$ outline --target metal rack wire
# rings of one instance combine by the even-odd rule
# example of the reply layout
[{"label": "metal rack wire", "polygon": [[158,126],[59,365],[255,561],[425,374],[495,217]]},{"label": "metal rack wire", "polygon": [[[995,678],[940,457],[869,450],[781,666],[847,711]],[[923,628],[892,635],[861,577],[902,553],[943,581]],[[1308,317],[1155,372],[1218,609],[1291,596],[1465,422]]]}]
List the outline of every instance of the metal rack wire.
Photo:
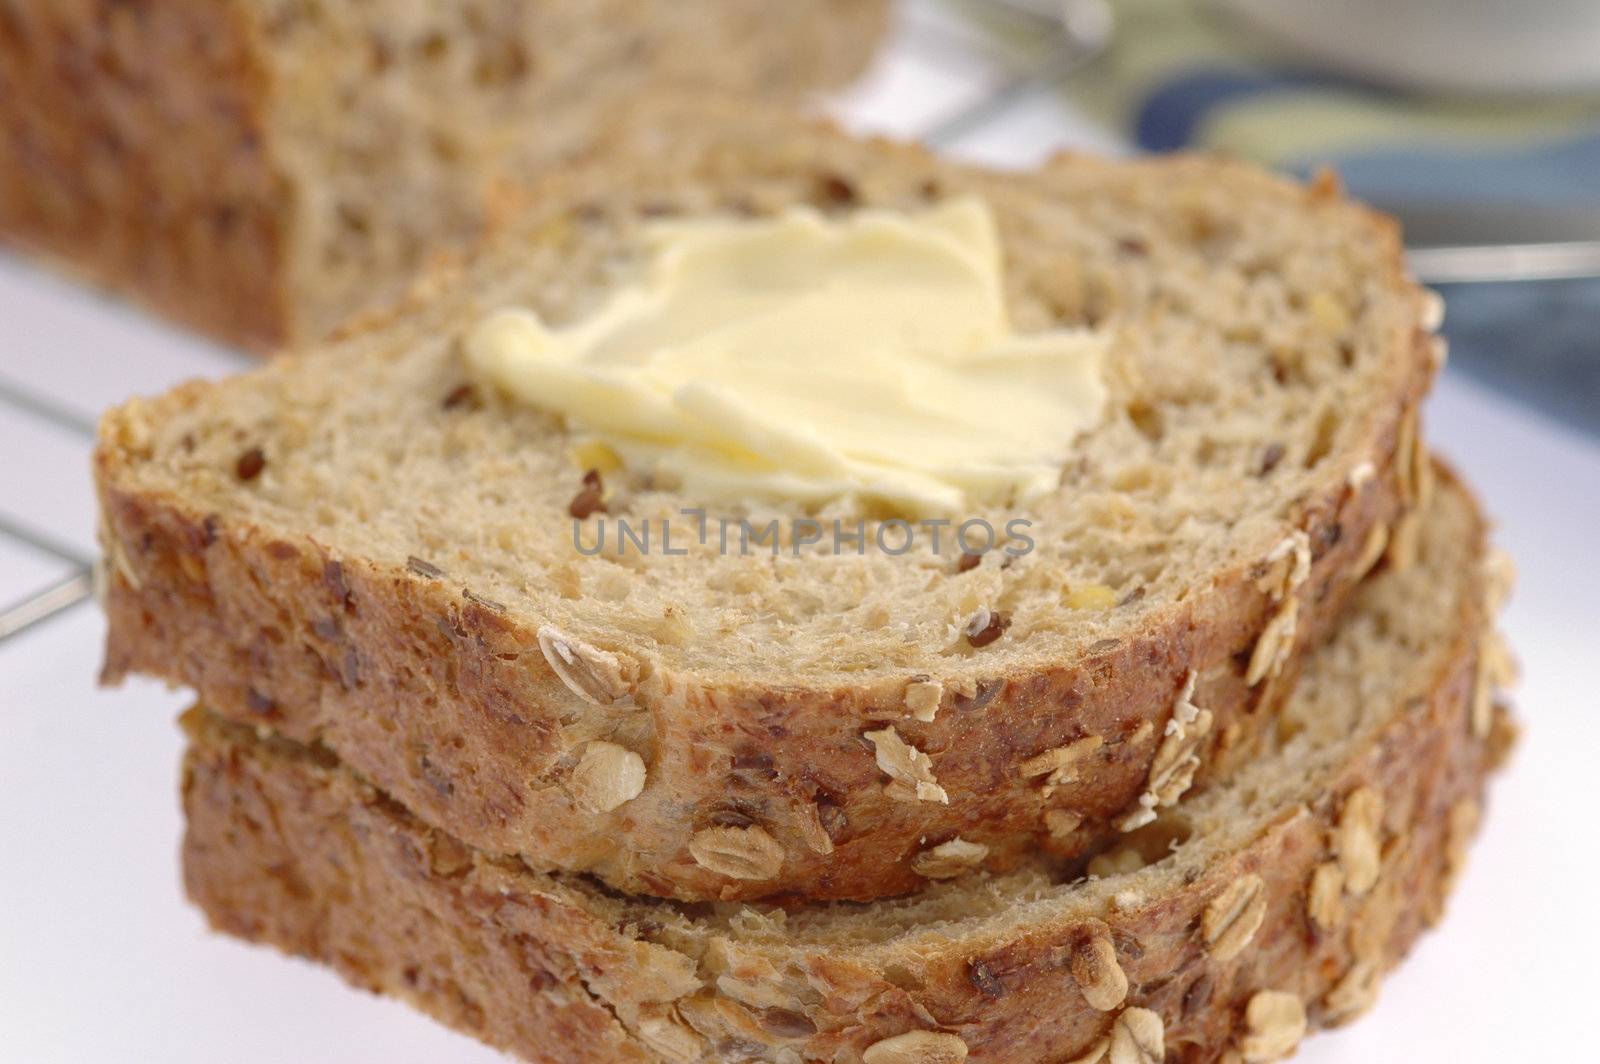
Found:
[{"label": "metal rack wire", "polygon": [[[1052,34],[1058,42],[1039,63],[1013,72],[973,100],[926,125],[919,138],[937,149],[979,131],[1032,94],[1043,91],[1097,55],[1105,43],[1094,26],[1083,32],[1031,4],[1008,0],[987,0],[996,14],[1015,21],[1024,30]],[[17,518],[0,513],[0,539],[10,539],[69,566],[68,574],[0,608],[0,645],[65,613],[93,596],[95,559]],[[41,420],[86,442],[94,440],[95,422],[44,395],[0,377],[0,409]],[[934,27],[922,27],[899,43],[901,47],[926,50],[930,59],[955,47],[972,48],[972,40],[954,41]]]},{"label": "metal rack wire", "polygon": [[[75,548],[42,531],[0,513],[0,538],[9,539],[69,565],[71,569],[68,575],[55,581],[0,610],[0,644],[86,600],[93,591],[93,561]],[[51,400],[6,381],[0,380],[0,406],[44,421],[86,440],[94,437],[93,423]]]}]

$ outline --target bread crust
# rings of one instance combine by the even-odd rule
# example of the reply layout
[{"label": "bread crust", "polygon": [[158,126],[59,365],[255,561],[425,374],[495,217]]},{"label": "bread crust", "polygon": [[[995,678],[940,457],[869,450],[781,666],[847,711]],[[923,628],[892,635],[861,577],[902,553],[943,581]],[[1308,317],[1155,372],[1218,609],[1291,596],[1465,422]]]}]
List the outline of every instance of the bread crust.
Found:
[{"label": "bread crust", "polygon": [[[721,918],[706,918],[703,932],[685,932],[649,919],[650,906],[617,907],[511,861],[472,855],[454,839],[430,829],[327,756],[255,738],[204,713],[192,714],[183,794],[190,827],[184,848],[186,888],[218,929],[330,964],[356,985],[406,998],[444,1022],[529,1061],[862,1060],[866,1048],[914,1030],[957,1039],[975,1061],[1086,1060],[1132,1009],[1148,1009],[1160,1018],[1168,1059],[1194,1064],[1232,1058],[1249,1035],[1249,1003],[1263,990],[1294,996],[1313,1029],[1348,1021],[1370,1004],[1377,981],[1439,915],[1477,821],[1485,780],[1504,752],[1505,719],[1485,737],[1469,725],[1485,611],[1476,592],[1461,605],[1458,632],[1426,686],[1332,768],[1330,787],[1312,805],[1287,808],[1257,836],[1156,897],[1114,897],[1099,917],[1048,915],[901,951],[892,943],[789,952],[799,970],[762,973],[761,950],[718,935]],[[1339,913],[1320,922],[1312,913],[1318,868],[1338,861],[1340,825],[1362,799],[1386,811],[1373,842],[1375,887],[1341,896]],[[1102,1012],[1086,1001],[1084,967],[1074,960],[1095,940],[1109,941],[1128,988],[1123,1000]],[[1249,946],[1225,960],[1207,941],[1217,904],[1248,883]]]},{"label": "bread crust", "polygon": [[[326,306],[328,284],[311,275],[324,248],[309,246],[306,203],[333,196],[332,173],[309,172],[295,160],[338,160],[332,170],[358,165],[300,126],[337,130],[369,119],[354,99],[380,84],[392,51],[428,47],[429,41],[391,41],[383,9],[372,12],[371,41],[343,45],[356,65],[373,59],[364,83],[338,84],[325,56],[305,56],[275,31],[304,14],[274,0],[165,0],[159,2],[17,0],[0,8],[0,241],[91,283],[120,293],[159,314],[230,344],[262,351],[313,340],[348,316],[375,309],[338,298]],[[707,0],[632,11],[585,12],[582,5],[544,4],[534,17],[501,0],[484,0],[484,21],[499,24],[511,13],[527,36],[585,28],[600,82],[637,63],[665,84],[740,92],[779,101],[847,81],[866,65],[887,18],[884,0],[821,0],[778,8],[745,0]],[[423,234],[438,253],[465,252],[482,233],[507,182],[506,159],[487,153],[437,161],[458,171],[426,189],[450,200],[450,215],[473,223]],[[581,113],[564,86],[540,113],[528,115],[529,136],[557,119],[575,132],[569,151],[581,150],[585,124],[603,126],[609,106]],[[403,288],[406,278],[376,268],[346,295],[379,293],[379,303]],[[583,14],[629,22],[636,30],[627,53],[603,43],[622,39],[611,27],[582,26]],[[279,109],[289,97],[310,97],[322,114],[285,118]],[[322,69],[326,85],[291,84],[302,66]],[[404,165],[381,157],[360,162],[366,168]],[[460,92],[489,91],[468,81]]]},{"label": "bread crust", "polygon": [[269,80],[256,30],[241,3],[188,0],[134,6],[106,0],[67,4],[46,0],[25,0],[0,8],[0,240],[92,283],[124,293],[160,315],[232,343],[261,347],[285,338],[288,317],[287,248],[288,209],[280,171],[267,143],[264,106]]},{"label": "bread crust", "polygon": [[[907,892],[926,881],[912,867],[919,852],[957,836],[989,846],[989,868],[1003,869],[1041,848],[1072,856],[1112,839],[1146,787],[1167,720],[1191,670],[1199,676],[1194,701],[1216,718],[1200,753],[1199,784],[1243,761],[1289,691],[1305,651],[1323,639],[1361,574],[1356,569],[1374,528],[1397,526],[1411,505],[1395,455],[1430,376],[1420,332],[1397,392],[1383,399],[1362,455],[1372,474],[1358,482],[1336,470],[1290,519],[1311,546],[1310,576],[1293,592],[1300,618],[1282,671],[1253,686],[1244,682],[1254,647],[1284,606],[1261,581],[1262,558],[1220,573],[1207,590],[1150,619],[1139,638],[1037,671],[997,675],[968,692],[947,691],[933,722],[906,713],[903,683],[823,690],[699,685],[656,671],[635,695],[651,718],[650,786],[615,813],[587,811],[567,788],[575,757],[562,729],[574,702],[538,648],[538,632],[438,581],[330,553],[309,538],[280,538],[197,511],[182,499],[127,489],[112,423],[95,460],[110,565],[105,604],[110,621],[103,681],[141,671],[194,687],[221,715],[301,741],[320,740],[418,816],[487,851],[520,853],[535,866],[590,870],[621,890],[683,899],[781,897],[868,899]],[[783,848],[783,868],[768,880],[734,879],[696,863],[689,847],[697,830],[756,824]],[[930,755],[949,804],[892,798],[864,733],[887,726]],[[1021,770],[1026,761],[1087,735],[1106,739],[1074,781],[1053,794]],[[1051,835],[1045,813],[1067,806],[1084,819],[1076,831]]]},{"label": "bread crust", "polygon": [[[737,673],[680,675],[649,659],[622,707],[593,705],[560,679],[539,639],[544,619],[504,610],[445,574],[328,550],[311,530],[272,531],[143,477],[154,417],[182,421],[213,401],[204,385],[107,414],[94,461],[109,565],[106,683],[139,671],[191,686],[220,715],[304,742],[317,741],[425,821],[489,852],[516,853],[535,867],[591,872],[622,891],[688,900],[884,898],[923,886],[917,858],[956,837],[988,848],[985,867],[1002,871],[1041,849],[1069,858],[1113,842],[1145,793],[1178,698],[1194,674],[1193,702],[1213,717],[1197,754],[1196,786],[1245,762],[1292,686],[1303,654],[1325,636],[1389,530],[1398,542],[1426,488],[1416,412],[1435,370],[1438,340],[1425,329],[1422,295],[1406,277],[1394,223],[1346,203],[1326,181],[1304,189],[1245,167],[1198,159],[1122,164],[1067,159],[1024,179],[947,166],[912,146],[856,141],[794,122],[781,129],[752,109],[683,110],[675,100],[637,120],[654,139],[639,158],[619,156],[547,182],[533,226],[599,207],[643,211],[674,182],[738,197],[802,195],[839,184],[852,204],[926,202],[929,195],[987,195],[1022,248],[1031,229],[1051,223],[1029,211],[1097,189],[1156,188],[1181,202],[1201,188],[1268,199],[1377,249],[1361,279],[1380,309],[1382,369],[1341,412],[1350,441],[1317,462],[1302,494],[1271,514],[1247,555],[1198,575],[1177,603],[1139,607],[1136,635],[1028,666],[1001,663],[959,686],[946,674],[934,719],[919,719],[906,703],[908,674],[845,684],[759,683]],[[614,808],[594,809],[574,791],[586,742],[623,729],[647,768],[643,791]],[[927,756],[946,801],[906,800],[879,764],[887,729]],[[1085,738],[1101,742],[1071,779],[1052,780],[1023,766]],[[759,878],[743,878],[696,850],[696,839],[753,846]],[[418,291],[421,329],[447,329],[457,285]],[[677,137],[677,159],[663,145],[697,113],[715,130],[706,143]],[[1277,655],[1264,654],[1287,618],[1292,636]]]}]

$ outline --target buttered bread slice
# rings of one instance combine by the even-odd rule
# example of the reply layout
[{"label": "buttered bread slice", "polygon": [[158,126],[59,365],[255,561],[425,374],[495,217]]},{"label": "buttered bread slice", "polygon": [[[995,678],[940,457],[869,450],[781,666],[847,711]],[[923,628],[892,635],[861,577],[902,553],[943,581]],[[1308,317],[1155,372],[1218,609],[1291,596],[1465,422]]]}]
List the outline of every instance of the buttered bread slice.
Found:
[{"label": "buttered bread slice", "polygon": [[1492,695],[1497,677],[1481,523],[1463,489],[1450,484],[1429,511],[1412,569],[1381,574],[1362,589],[1330,643],[1312,655],[1262,759],[1129,836],[1078,880],[1044,863],[933,884],[912,900],[780,908],[747,903],[688,906],[623,898],[579,876],[533,874],[518,860],[484,855],[425,825],[332,758],[196,712],[187,719],[185,876],[189,891],[219,929],[322,961],[359,985],[404,997],[449,1024],[522,1057],[539,1062],[862,1061],[878,1064],[1279,1060],[1311,1029],[1349,1022],[1371,1006],[1387,971],[1440,915],[1479,820],[1485,777],[1504,753],[1510,726]]},{"label": "buttered bread slice", "polygon": [[141,671],[194,687],[217,714],[325,748],[428,824],[537,868],[588,872],[625,891],[686,899],[883,897],[981,868],[1004,871],[1040,849],[1071,857],[1115,841],[1247,758],[1355,585],[1382,559],[1408,562],[1429,477],[1415,414],[1440,354],[1433,303],[1404,276],[1396,229],[1322,181],[1305,188],[1227,162],[1061,160],[1025,177],[950,166],[918,150],[735,110],[627,127],[592,165],[542,187],[518,229],[482,261],[419,292],[401,313],[343,341],[220,384],[197,384],[108,413],[95,459],[107,554],[108,681]]}]

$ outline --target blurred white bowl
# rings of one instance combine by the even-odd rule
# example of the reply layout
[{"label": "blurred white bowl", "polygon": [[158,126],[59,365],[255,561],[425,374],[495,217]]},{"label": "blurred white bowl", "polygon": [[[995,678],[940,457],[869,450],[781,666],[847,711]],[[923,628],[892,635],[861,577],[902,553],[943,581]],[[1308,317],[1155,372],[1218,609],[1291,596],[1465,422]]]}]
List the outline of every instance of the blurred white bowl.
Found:
[{"label": "blurred white bowl", "polygon": [[1209,0],[1211,6],[1236,16],[1311,61],[1340,74],[1402,88],[1469,93],[1545,93],[1600,88],[1600,3],[1595,0],[1260,0]]}]

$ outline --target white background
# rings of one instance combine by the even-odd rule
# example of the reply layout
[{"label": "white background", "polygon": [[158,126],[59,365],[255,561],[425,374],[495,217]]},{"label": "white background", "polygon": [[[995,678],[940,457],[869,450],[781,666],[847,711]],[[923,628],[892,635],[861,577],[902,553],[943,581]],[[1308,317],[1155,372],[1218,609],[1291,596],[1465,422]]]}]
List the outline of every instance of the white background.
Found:
[{"label": "white background", "polygon": [[[0,1060],[21,1062],[492,1061],[500,1057],[397,1004],[349,989],[325,970],[211,934],[181,896],[176,857],[180,826],[175,792],[180,740],[173,722],[185,696],[142,681],[110,693],[94,687],[104,623],[92,605],[81,605],[0,646]],[[1492,798],[1486,828],[1443,930],[1430,934],[1388,984],[1376,1010],[1355,1027],[1310,1039],[1298,1059],[1313,1063],[1579,1060],[1592,1043],[1600,939],[1594,910],[1600,860],[1589,790],[1600,766],[1600,566],[1594,544],[1600,525],[1600,449],[1593,438],[1575,436],[1447,371],[1427,410],[1430,438],[1483,492],[1522,574],[1505,623],[1526,670],[1520,698],[1528,735]],[[244,361],[11,260],[0,257],[0,400],[0,483],[0,517],[89,557],[94,550],[87,428],[99,410],[134,393],[154,393],[182,379],[236,371]],[[1011,85],[1026,57],[989,50],[919,5],[867,81],[838,106],[856,127],[914,133]],[[946,145],[959,154],[1003,165],[1024,165],[1065,144],[1115,150],[1115,139],[1078,119],[1047,91],[1013,91],[977,130]],[[71,565],[0,534],[0,607],[70,573]],[[18,408],[17,396],[37,397],[65,418]]]}]

